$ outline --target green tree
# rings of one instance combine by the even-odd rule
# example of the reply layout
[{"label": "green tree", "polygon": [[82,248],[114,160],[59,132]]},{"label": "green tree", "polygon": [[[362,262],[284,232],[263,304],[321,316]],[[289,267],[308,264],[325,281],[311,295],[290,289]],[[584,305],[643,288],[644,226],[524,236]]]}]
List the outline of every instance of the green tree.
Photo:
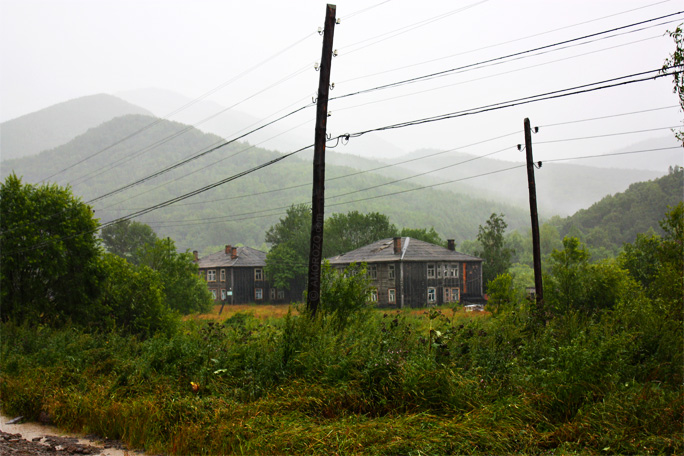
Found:
[{"label": "green tree", "polygon": [[133,263],[137,264],[138,259],[136,255],[137,251],[148,245],[154,244],[158,239],[156,233],[146,224],[134,221],[124,220],[117,223],[104,227],[101,231],[101,236],[103,244],[107,251],[117,255]]},{"label": "green tree", "polygon": [[172,330],[177,320],[176,315],[165,303],[164,286],[161,274],[144,265],[135,265],[114,254],[106,253],[101,257],[106,279],[101,283],[102,293],[100,304],[101,313],[98,325],[108,328],[118,328],[131,333],[145,336],[149,336],[161,330],[166,331]]},{"label": "green tree", "polygon": [[101,250],[96,237],[97,221],[93,218],[91,208],[72,195],[71,190],[53,184],[38,186],[22,183],[20,178],[13,173],[0,185],[0,250],[1,254],[0,283],[3,320],[11,319],[35,321],[39,318],[56,321],[70,320],[79,323],[86,323],[96,318],[98,309],[91,303],[99,294],[99,282],[103,275],[99,261]]},{"label": "green tree", "polygon": [[[673,75],[673,92],[677,94],[679,99],[680,107],[684,110],[684,73],[682,72],[684,69],[684,41],[681,25],[673,31],[667,31],[673,39],[675,43],[675,50],[665,61],[661,70],[663,74],[668,73],[674,70]],[[675,132],[675,137],[684,144],[684,131]]]},{"label": "green tree", "polygon": [[163,286],[165,304],[171,309],[184,314],[189,314],[195,312],[208,312],[214,303],[205,282],[198,276],[198,267],[194,260],[193,256],[190,252],[178,253],[173,240],[167,239],[158,239],[155,243],[145,245],[136,255],[136,263],[150,268],[158,273]]},{"label": "green tree", "polygon": [[424,228],[408,228],[404,227],[399,234],[399,236],[404,237],[409,237],[431,243],[436,245],[445,246],[445,242],[436,231],[433,226],[428,230]]},{"label": "green tree", "polygon": [[265,241],[271,244],[271,249],[266,256],[266,273],[270,280],[281,285],[288,284],[287,289],[292,280],[305,280],[308,268],[311,228],[311,212],[307,205],[293,205],[288,209],[285,217],[281,219],[266,232]]},{"label": "green tree", "polygon": [[477,238],[479,246],[475,254],[484,259],[483,272],[483,279],[486,287],[494,279],[499,275],[506,272],[511,264],[511,259],[514,252],[510,248],[506,247],[504,234],[508,224],[503,220],[504,215],[492,213],[485,226],[480,225]]},{"label": "green tree", "polygon": [[554,250],[551,254],[551,279],[547,281],[547,286],[545,290],[545,299],[557,313],[563,314],[572,308],[583,307],[586,300],[589,275],[589,264],[590,254],[576,237],[565,237],[563,241],[564,250]]},{"label": "green tree", "polygon": [[335,213],[325,221],[324,244],[324,257],[329,257],[350,251],[384,238],[396,236],[398,232],[396,227],[392,224],[387,216],[376,212],[362,214],[357,211],[352,211],[345,214]]},{"label": "green tree", "polygon": [[308,262],[303,262],[300,260],[296,260],[296,252],[286,244],[279,244],[271,249],[267,254],[265,272],[274,287],[281,289],[290,290],[293,285],[293,282],[307,275],[308,267]]},{"label": "green tree", "polygon": [[373,305],[369,299],[371,288],[371,282],[367,275],[366,265],[353,263],[346,267],[343,272],[332,268],[328,261],[324,261],[321,275],[321,306],[319,314],[332,319],[334,326],[338,329],[344,328],[352,318],[361,316],[372,309]]}]

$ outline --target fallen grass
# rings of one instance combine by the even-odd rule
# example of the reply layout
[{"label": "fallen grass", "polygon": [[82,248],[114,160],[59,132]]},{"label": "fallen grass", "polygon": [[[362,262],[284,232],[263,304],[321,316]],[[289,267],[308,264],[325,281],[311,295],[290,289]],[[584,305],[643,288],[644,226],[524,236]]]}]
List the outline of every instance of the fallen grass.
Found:
[{"label": "fallen grass", "polygon": [[497,316],[456,311],[448,308],[395,311],[375,310],[337,330],[325,319],[309,320],[281,306],[248,306],[225,307],[222,314],[186,320],[172,337],[161,335],[145,340],[115,333],[93,334],[69,327],[60,330],[3,325],[0,346],[0,395],[5,413],[36,418],[42,411],[65,429],[121,439],[148,452],[174,454],[327,454],[363,455],[524,454],[683,454],[681,418],[684,414],[683,389],[676,378],[670,378],[661,360],[661,371],[653,370],[653,356],[640,363],[634,354],[642,353],[638,338],[614,323],[624,319],[607,317],[604,325],[587,327],[575,337],[565,336],[555,321],[538,334],[524,332],[525,315]]}]

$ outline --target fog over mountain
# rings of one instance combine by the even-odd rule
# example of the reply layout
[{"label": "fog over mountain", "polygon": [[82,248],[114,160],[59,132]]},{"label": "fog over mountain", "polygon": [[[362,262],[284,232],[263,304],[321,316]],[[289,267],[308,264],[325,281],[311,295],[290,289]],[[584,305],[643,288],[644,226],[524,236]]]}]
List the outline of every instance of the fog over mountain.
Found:
[{"label": "fog over mountain", "polygon": [[74,99],[53,105],[32,113],[27,114],[0,124],[0,157],[4,160],[30,156],[66,143],[91,128],[99,125],[116,117],[128,114],[138,114],[151,115],[149,111],[114,96],[106,94],[95,94]]}]

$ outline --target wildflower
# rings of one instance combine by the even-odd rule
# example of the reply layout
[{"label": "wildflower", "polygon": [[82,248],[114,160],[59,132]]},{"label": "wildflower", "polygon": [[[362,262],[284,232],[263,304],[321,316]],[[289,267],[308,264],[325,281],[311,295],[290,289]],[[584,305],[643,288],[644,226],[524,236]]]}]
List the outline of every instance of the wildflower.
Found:
[{"label": "wildflower", "polygon": [[197,383],[191,381],[190,383],[191,385],[192,391],[195,392],[199,391],[200,385]]}]

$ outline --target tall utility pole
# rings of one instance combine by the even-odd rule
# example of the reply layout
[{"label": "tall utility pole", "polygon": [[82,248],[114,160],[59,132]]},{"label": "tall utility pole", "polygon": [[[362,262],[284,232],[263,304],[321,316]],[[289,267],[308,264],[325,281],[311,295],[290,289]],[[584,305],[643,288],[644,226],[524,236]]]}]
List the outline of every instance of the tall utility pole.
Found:
[{"label": "tall utility pole", "polygon": [[327,4],[323,36],[323,42],[317,103],[314,149],[312,202],[312,219],[308,275],[307,308],[314,316],[320,303],[320,284],[324,220],[324,194],[326,130],[328,111],[328,103],[331,63],[333,51],[333,38],[335,22],[336,5]]},{"label": "tall utility pole", "polygon": [[540,310],[543,300],[542,272],[541,267],[540,237],[539,230],[534,171],[534,166],[532,147],[530,119],[525,117],[524,122],[524,128],[525,144],[527,168],[529,195],[531,223],[532,228],[533,256],[535,284],[535,290],[537,309]]}]

